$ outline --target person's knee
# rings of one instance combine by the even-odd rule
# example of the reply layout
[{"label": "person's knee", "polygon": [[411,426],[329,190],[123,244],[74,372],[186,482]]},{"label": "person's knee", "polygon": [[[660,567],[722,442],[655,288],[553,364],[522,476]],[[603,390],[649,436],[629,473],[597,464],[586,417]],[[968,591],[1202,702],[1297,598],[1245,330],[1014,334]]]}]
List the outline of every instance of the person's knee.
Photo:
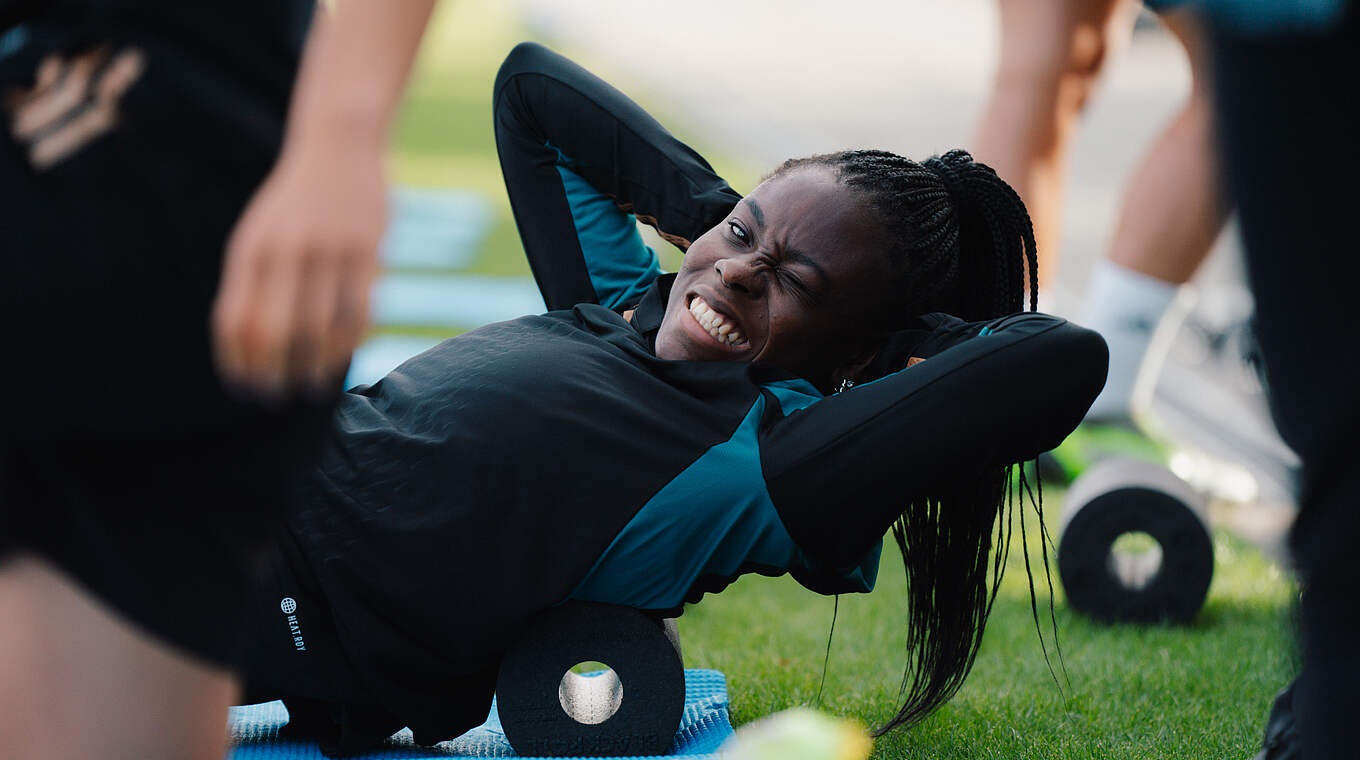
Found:
[{"label": "person's knee", "polygon": [[1078,95],[1075,99],[1068,97],[1060,98],[1063,104],[1083,105],[1115,48],[1107,25],[1098,23],[1079,23],[1055,35],[1039,35],[1012,46],[1005,54],[1001,69],[1005,87],[1015,93],[1050,93],[1056,100],[1060,93]]},{"label": "person's knee", "polygon": [[1083,24],[1074,28],[1070,37],[1064,66],[1066,75],[1092,81],[1099,76],[1109,58],[1114,45],[1109,38],[1107,28],[1097,24]]},{"label": "person's knee", "polygon": [[1058,69],[1055,77],[1065,96],[1060,102],[1079,112],[1084,108],[1115,47],[1108,27],[1097,24],[1080,24],[1073,28],[1067,38],[1065,47],[1060,50],[1063,54],[1060,60],[1056,62]]}]

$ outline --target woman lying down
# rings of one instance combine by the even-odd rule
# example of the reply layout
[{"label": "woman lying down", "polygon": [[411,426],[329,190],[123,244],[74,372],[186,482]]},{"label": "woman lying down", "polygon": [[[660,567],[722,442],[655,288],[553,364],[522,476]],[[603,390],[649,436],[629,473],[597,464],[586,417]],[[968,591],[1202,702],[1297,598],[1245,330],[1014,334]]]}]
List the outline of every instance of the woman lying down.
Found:
[{"label": "woman lying down", "polygon": [[[816,594],[871,591],[884,535],[893,528],[908,569],[907,701],[884,730],[921,719],[955,693],[974,660],[1000,567],[989,554],[1011,466],[1056,445],[1076,426],[1104,383],[1107,351],[1099,335],[1047,315],[1024,311],[1025,282],[1037,282],[1032,229],[1019,197],[989,169],[960,150],[919,163],[881,151],[855,151],[789,160],[744,198],[627,97],[571,62],[537,45],[523,44],[503,64],[493,91],[496,140],[519,231],[550,312],[481,327],[412,358],[379,382],[344,394],[322,459],[301,485],[275,556],[272,586],[260,598],[245,675],[251,700],[286,700],[294,734],[316,736],[329,750],[359,751],[407,725],[425,745],[457,736],[486,719],[501,657],[531,615],[569,599],[604,602],[672,615],[745,573],[788,574]],[[686,252],[679,273],[665,275],[636,233],[633,213]]]}]

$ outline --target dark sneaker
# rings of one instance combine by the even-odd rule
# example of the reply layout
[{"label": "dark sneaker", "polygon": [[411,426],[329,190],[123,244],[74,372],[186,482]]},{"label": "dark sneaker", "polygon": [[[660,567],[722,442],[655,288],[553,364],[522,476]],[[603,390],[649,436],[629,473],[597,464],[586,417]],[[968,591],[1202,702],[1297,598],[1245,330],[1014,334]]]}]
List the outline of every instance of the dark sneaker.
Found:
[{"label": "dark sneaker", "polygon": [[1301,755],[1295,726],[1292,699],[1294,683],[1292,683],[1278,694],[1269,716],[1261,749],[1253,760],[1300,760]]}]

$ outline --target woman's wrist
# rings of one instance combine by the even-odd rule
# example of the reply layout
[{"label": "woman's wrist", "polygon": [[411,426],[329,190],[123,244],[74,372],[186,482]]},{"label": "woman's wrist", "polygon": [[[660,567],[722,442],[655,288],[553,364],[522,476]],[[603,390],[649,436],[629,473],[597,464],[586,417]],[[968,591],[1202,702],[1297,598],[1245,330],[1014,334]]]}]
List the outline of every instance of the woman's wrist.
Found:
[{"label": "woman's wrist", "polygon": [[318,145],[331,145],[347,149],[383,151],[386,147],[391,122],[390,105],[383,103],[375,103],[373,99],[365,99],[355,93],[347,93],[335,98],[318,98],[310,102],[301,103],[288,129],[285,144]]},{"label": "woman's wrist", "polygon": [[382,0],[354,0],[317,15],[308,42],[290,110],[286,142],[306,144],[318,143],[337,144],[354,149],[384,150],[399,105],[403,86],[434,0],[406,0],[390,5]]}]

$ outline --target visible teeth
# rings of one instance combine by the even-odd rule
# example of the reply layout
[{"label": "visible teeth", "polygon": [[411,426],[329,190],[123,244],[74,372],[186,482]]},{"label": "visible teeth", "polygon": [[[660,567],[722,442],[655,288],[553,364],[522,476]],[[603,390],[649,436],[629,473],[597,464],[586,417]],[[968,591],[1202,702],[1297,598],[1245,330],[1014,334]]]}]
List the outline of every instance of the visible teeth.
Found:
[{"label": "visible teeth", "polygon": [[723,315],[715,311],[700,298],[696,296],[690,304],[689,309],[696,319],[709,333],[715,339],[730,345],[735,345],[745,342],[744,338],[739,331],[732,326]]}]

